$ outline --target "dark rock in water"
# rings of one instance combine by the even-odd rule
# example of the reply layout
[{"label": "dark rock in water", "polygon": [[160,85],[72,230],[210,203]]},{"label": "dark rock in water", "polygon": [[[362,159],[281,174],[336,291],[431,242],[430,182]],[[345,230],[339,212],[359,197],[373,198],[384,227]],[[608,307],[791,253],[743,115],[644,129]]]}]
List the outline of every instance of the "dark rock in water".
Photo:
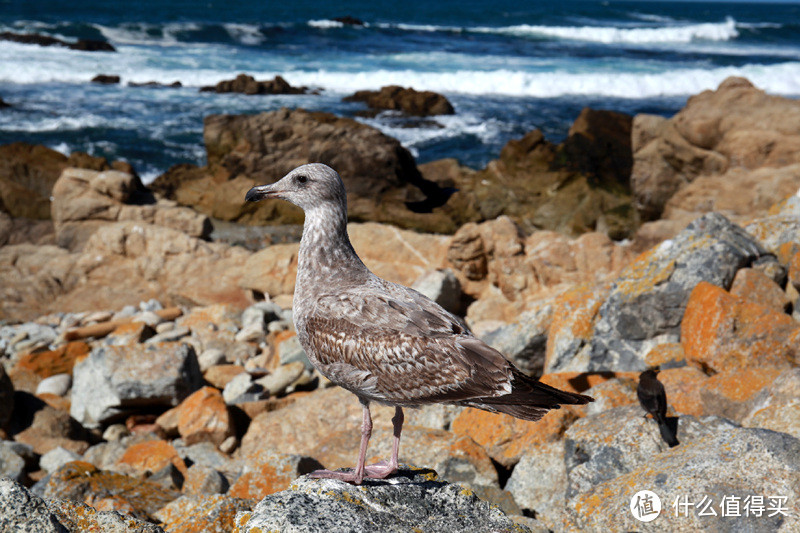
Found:
[{"label": "dark rock in water", "polygon": [[225,80],[221,81],[214,86],[205,86],[200,89],[200,92],[233,93],[241,93],[250,95],[277,94],[305,94],[309,91],[307,87],[292,87],[286,80],[280,76],[276,76],[273,80],[265,81],[258,81],[253,77],[243,73],[232,80]]},{"label": "dark rock in water", "polygon": [[434,471],[401,466],[401,471],[390,479],[378,481],[369,480],[359,487],[335,480],[299,478],[288,490],[271,495],[262,500],[252,512],[238,513],[236,522],[242,533],[262,531],[300,532],[307,533],[336,531],[345,532],[380,531],[388,533],[414,531],[443,533],[468,531],[521,532],[530,530],[514,522],[497,507],[479,499],[472,490],[440,480]]},{"label": "dark rock in water", "polygon": [[92,83],[107,84],[116,84],[120,83],[120,76],[116,75],[110,75],[100,74],[96,76],[91,80]]},{"label": "dark rock in water", "polygon": [[71,43],[49,36],[40,34],[21,34],[10,32],[2,32],[0,35],[0,40],[5,40],[25,44],[34,44],[42,46],[61,46],[80,51],[116,51],[114,47],[107,42],[98,40],[80,39],[77,42]]},{"label": "dark rock in water", "polygon": [[376,109],[401,111],[409,115],[418,116],[441,115],[450,115],[455,113],[453,106],[443,95],[430,91],[418,91],[412,88],[405,88],[398,86],[386,86],[377,91],[359,91],[348,97],[344,98],[344,101],[364,102],[370,107]]},{"label": "dark rock in water", "polygon": [[130,87],[143,87],[154,88],[163,87],[174,88],[178,88],[182,87],[182,83],[180,81],[176,81],[170,84],[164,84],[159,82],[153,81],[141,83],[133,82],[129,82],[128,85]]},{"label": "dark rock in water", "polygon": [[348,16],[337,17],[333,18],[334,21],[339,22],[345,25],[356,26],[364,26],[364,22],[361,20],[352,16],[346,15]]},{"label": "dark rock in water", "polygon": [[0,99],[0,109],[12,107],[11,104],[10,104],[6,102],[1,98]]}]

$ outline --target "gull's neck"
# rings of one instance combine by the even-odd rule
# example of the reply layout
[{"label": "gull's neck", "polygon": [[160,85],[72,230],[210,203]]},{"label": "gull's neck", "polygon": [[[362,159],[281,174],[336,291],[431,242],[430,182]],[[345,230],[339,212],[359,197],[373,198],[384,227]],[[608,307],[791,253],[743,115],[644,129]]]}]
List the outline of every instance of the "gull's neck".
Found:
[{"label": "gull's neck", "polygon": [[347,230],[347,217],[346,206],[327,203],[306,210],[302,237],[299,251],[296,290],[302,296],[310,296],[328,288],[329,283],[358,282],[360,277],[368,275],[369,271],[357,255],[350,242]]}]

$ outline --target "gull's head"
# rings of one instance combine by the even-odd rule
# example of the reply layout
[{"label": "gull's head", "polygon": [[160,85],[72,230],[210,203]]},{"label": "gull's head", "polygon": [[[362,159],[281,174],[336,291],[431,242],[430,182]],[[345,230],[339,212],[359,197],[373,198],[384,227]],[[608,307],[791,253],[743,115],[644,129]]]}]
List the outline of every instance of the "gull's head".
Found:
[{"label": "gull's head", "polygon": [[267,198],[277,198],[291,202],[306,211],[327,204],[332,204],[336,206],[346,205],[346,198],[344,185],[338,173],[327,165],[316,163],[312,163],[295,168],[280,180],[272,184],[256,186],[247,191],[245,201],[257,201]]}]

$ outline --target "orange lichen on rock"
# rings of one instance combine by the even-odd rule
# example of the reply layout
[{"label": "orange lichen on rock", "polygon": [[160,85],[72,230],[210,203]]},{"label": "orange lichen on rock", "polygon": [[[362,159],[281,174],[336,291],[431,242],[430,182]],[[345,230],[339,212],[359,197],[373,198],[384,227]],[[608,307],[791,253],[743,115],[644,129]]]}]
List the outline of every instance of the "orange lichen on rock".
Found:
[{"label": "orange lichen on rock", "polygon": [[712,373],[740,368],[767,366],[787,368],[797,364],[800,359],[800,325],[789,316],[776,310],[737,298],[724,290],[709,283],[701,282],[692,290],[681,325],[681,340],[688,362],[697,366],[708,373]]},{"label": "orange lichen on rock", "polygon": [[185,475],[187,470],[186,464],[171,444],[162,440],[152,440],[135,444],[129,447],[116,463],[134,472],[156,472],[170,464],[174,466]]},{"label": "orange lichen on rock", "polygon": [[80,341],[75,341],[66,344],[54,350],[33,353],[22,356],[15,366],[15,370],[24,370],[32,372],[42,378],[49,377],[58,374],[67,373],[71,374],[75,363],[78,358],[89,353],[89,347],[87,343]]},{"label": "orange lichen on rock", "polygon": [[233,420],[220,391],[213,387],[206,386],[196,391],[184,400],[178,407],[178,420],[177,429],[184,441],[188,445],[206,441],[211,442],[217,446],[234,434]]},{"label": "orange lichen on rock", "polygon": [[667,369],[660,372],[657,378],[664,384],[668,405],[677,413],[696,416],[706,415],[700,395],[701,389],[708,378],[705,374],[695,367],[686,366],[684,367]]}]

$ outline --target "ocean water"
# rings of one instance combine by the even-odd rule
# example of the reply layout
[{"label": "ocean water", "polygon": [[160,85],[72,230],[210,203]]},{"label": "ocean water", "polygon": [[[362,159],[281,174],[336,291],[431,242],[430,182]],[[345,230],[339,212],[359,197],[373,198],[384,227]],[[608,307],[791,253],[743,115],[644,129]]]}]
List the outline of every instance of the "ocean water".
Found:
[{"label": "ocean water", "polygon": [[[675,114],[692,94],[715,87],[729,75],[745,76],[766,92],[800,97],[800,5],[753,3],[570,1],[555,2],[408,0],[398,4],[368,1],[320,2],[141,0],[134,2],[87,0],[0,0],[0,31],[41,33],[67,40],[80,38],[105,39],[116,47],[117,53],[85,52],[0,41],[0,97],[14,107],[0,111],[0,143],[23,141],[47,145],[66,153],[77,150],[131,162],[147,182],[176,163],[204,164],[202,117],[216,113],[256,113],[285,106],[321,110],[354,117],[364,104],[341,102],[351,92],[395,84],[444,93],[456,107],[456,114],[419,125],[389,113],[361,120],[400,140],[422,162],[451,156],[476,169],[497,156],[505,142],[538,127],[554,142],[563,139],[583,106],[635,113]],[[320,88],[320,95],[264,96],[200,93],[198,89],[244,72],[264,80],[279,74],[292,84]],[[106,86],[89,83],[96,74],[121,75],[121,85]],[[183,88],[129,87],[128,82],[182,82]],[[365,22],[363,27],[346,26],[332,20],[348,14]]]}]

